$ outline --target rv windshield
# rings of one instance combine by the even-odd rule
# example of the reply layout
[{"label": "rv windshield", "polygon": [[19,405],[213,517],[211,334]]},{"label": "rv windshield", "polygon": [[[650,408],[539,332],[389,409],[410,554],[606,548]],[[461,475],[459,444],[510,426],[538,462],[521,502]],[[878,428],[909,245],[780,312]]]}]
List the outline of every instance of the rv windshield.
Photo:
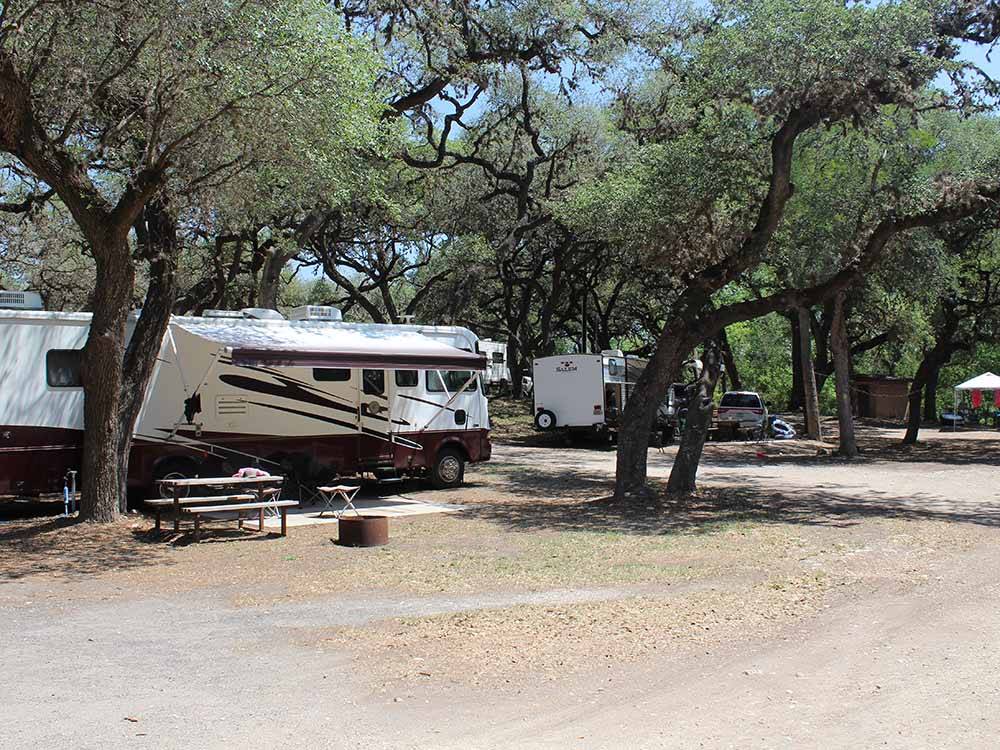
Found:
[{"label": "rv windshield", "polygon": [[[454,393],[460,389],[467,380],[475,374],[470,371],[446,371],[442,373],[438,371],[428,370],[426,376],[427,392],[445,392]],[[477,384],[478,378],[474,378],[464,392],[473,392],[477,390]],[[444,379],[443,384],[441,378],[443,374]]]}]

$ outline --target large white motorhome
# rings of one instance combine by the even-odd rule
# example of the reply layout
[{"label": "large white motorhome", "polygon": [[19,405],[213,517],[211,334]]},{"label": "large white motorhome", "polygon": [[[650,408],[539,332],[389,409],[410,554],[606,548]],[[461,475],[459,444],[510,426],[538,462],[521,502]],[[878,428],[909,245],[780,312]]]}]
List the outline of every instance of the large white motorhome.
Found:
[{"label": "large white motorhome", "polygon": [[[240,311],[211,311],[212,317],[172,317],[137,422],[129,469],[129,488],[148,488],[164,476],[228,473],[241,466],[256,465],[272,471],[292,472],[303,481],[370,472],[379,478],[428,475],[439,488],[460,484],[466,463],[489,460],[491,450],[487,401],[480,380],[487,364],[471,331],[457,327],[342,323],[329,307],[296,312],[297,320],[250,319]],[[83,429],[83,394],[79,358],[88,333],[91,315],[0,309],[0,341],[5,355],[0,364],[0,494],[45,492],[61,489],[66,470],[79,468]]]}]

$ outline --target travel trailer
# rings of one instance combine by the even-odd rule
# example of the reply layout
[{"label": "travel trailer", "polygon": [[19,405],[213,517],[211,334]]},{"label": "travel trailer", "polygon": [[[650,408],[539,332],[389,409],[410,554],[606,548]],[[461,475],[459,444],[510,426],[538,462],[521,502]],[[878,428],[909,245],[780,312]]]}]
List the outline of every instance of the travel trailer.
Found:
[{"label": "travel trailer", "polygon": [[616,430],[618,419],[627,402],[632,386],[645,367],[647,361],[634,357],[627,357],[619,350],[607,350],[599,354],[575,354],[540,358],[533,361],[534,424],[537,430],[546,431],[559,428],[600,432]]},{"label": "travel trailer", "polygon": [[487,367],[485,375],[485,380],[488,385],[502,390],[510,387],[510,372],[507,362],[507,342],[499,342],[488,339],[479,339],[478,344],[478,351],[487,357]]},{"label": "travel trailer", "polygon": [[[599,354],[575,354],[541,358],[533,361],[534,424],[537,430],[546,431],[560,428],[572,431],[617,432],[618,424],[636,382],[647,366],[649,360],[624,354],[619,350],[606,350]],[[687,402],[687,387],[683,382],[670,385],[667,396],[657,413],[655,429],[661,431],[665,443],[673,440],[682,421]],[[695,381],[701,375],[701,361],[691,360],[684,365],[684,375],[692,374]]]},{"label": "travel trailer", "polygon": [[[480,381],[487,359],[476,351],[476,336],[465,328],[343,323],[334,307],[293,310],[292,320],[265,319],[262,311],[207,311],[204,317],[172,317],[137,421],[129,469],[129,487],[148,490],[161,478],[228,473],[247,465],[323,481],[346,475],[370,474],[381,479],[427,475],[439,488],[461,484],[466,464],[490,459],[488,404]],[[0,338],[5,354],[0,369],[0,494],[28,494],[62,489],[65,471],[79,468],[83,429],[83,390],[80,375],[81,350],[88,332],[91,315],[0,309]]]}]

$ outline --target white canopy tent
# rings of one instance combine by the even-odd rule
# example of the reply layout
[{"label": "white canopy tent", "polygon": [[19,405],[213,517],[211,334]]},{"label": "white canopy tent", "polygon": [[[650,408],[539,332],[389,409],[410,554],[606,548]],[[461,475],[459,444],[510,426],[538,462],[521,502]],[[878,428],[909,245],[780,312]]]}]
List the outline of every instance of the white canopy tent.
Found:
[{"label": "white canopy tent", "polygon": [[1000,391],[1000,376],[996,375],[991,372],[987,372],[954,386],[954,405],[953,412],[955,416],[953,423],[953,428],[957,429],[959,415],[958,414],[959,393],[963,391]]},{"label": "white canopy tent", "polygon": [[988,372],[975,377],[958,385],[954,386],[955,391],[986,390],[991,391],[1000,390],[1000,376]]}]

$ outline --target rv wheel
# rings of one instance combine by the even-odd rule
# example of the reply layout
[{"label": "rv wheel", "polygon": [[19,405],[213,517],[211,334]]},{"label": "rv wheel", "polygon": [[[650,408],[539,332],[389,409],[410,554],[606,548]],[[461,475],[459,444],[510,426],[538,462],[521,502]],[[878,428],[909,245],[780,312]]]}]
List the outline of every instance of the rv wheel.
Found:
[{"label": "rv wheel", "polygon": [[452,448],[445,448],[438,453],[436,461],[431,473],[431,479],[433,486],[439,489],[444,489],[459,486],[464,478],[464,459],[460,452]]},{"label": "rv wheel", "polygon": [[535,427],[540,430],[545,431],[550,430],[556,426],[556,418],[553,412],[546,410],[542,410],[536,413],[534,420]]},{"label": "rv wheel", "polygon": [[[198,465],[195,461],[185,458],[171,458],[163,461],[153,470],[152,497],[167,497],[161,490],[159,482],[165,479],[179,479],[192,478],[198,475],[199,471]],[[188,491],[185,487],[179,494],[183,496],[188,496]]]}]

